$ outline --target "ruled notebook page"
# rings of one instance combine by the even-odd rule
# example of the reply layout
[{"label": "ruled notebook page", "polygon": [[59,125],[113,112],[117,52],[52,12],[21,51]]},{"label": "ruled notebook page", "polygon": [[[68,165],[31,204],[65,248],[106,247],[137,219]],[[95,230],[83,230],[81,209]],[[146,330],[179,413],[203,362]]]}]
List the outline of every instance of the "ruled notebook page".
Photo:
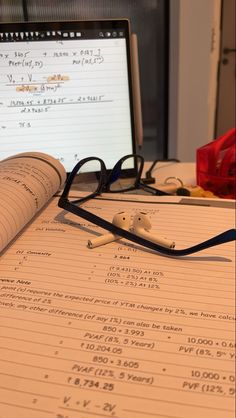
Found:
[{"label": "ruled notebook page", "polygon": [[65,171],[61,163],[52,157],[43,153],[22,153],[0,162],[0,191],[1,195],[0,204],[0,254],[3,249],[46,203],[65,181],[66,175]]},{"label": "ruled notebook page", "polygon": [[[235,398],[234,285],[234,243],[224,244],[181,259],[164,257],[122,240],[92,250],[87,248],[87,241],[104,231],[71,214],[66,213],[57,207],[57,201],[55,197],[47,207],[0,258],[0,376],[0,417],[35,418],[76,418],[93,417],[146,418],[150,417],[179,418],[233,418]],[[112,201],[95,199],[84,204],[85,208],[109,220],[119,211],[124,210],[133,215],[141,209],[150,215],[153,231],[174,240],[177,248],[182,248],[206,239],[234,226],[234,210],[208,207]]]}]

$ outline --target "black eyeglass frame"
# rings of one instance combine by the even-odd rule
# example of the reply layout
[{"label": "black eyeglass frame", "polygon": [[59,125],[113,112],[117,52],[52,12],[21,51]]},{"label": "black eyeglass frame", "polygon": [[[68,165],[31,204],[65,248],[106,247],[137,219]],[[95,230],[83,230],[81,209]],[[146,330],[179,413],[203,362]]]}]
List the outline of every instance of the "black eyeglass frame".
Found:
[{"label": "black eyeglass frame", "polygon": [[[127,158],[136,154],[134,154],[123,157],[117,163],[109,175],[104,161],[97,157],[90,157],[80,160],[73,169],[68,178],[62,194],[59,199],[58,204],[59,207],[80,217],[114,234],[145,247],[164,255],[177,257],[189,255],[203,250],[208,248],[236,240],[236,229],[231,229],[226,231],[203,242],[187,248],[181,249],[172,249],[164,247],[137,235],[127,230],[125,230],[79,206],[74,205],[79,203],[81,204],[97,196],[101,195],[102,192],[118,192],[116,191],[111,191],[109,185],[109,179],[111,179],[113,170],[123,161]],[[68,198],[73,181],[80,168],[86,163],[93,160],[100,161],[101,173],[98,181],[98,185],[96,190],[85,197],[71,201]],[[144,161],[141,156],[141,165],[137,177],[137,186],[140,179]],[[126,190],[126,191],[135,189],[135,185]]]},{"label": "black eyeglass frame", "polygon": [[[128,154],[120,159],[115,165],[112,170],[108,170],[103,160],[97,157],[88,157],[79,161],[75,166],[71,172],[68,177],[67,182],[70,188],[73,182],[74,178],[78,172],[81,166],[85,164],[90,161],[95,160],[99,161],[101,166],[99,181],[97,189],[93,194],[97,195],[103,192],[115,193],[128,192],[134,190],[142,189],[154,195],[160,196],[164,196],[169,195],[169,193],[147,185],[143,181],[141,177],[143,171],[144,163],[144,159],[141,155],[137,154]],[[122,189],[115,190],[111,189],[112,179],[113,173],[116,172],[117,168],[120,168],[124,162],[133,157],[135,163],[133,168],[125,170],[127,178],[130,175],[135,176],[135,180],[133,185],[121,190]],[[91,193],[91,198],[93,197]]]}]

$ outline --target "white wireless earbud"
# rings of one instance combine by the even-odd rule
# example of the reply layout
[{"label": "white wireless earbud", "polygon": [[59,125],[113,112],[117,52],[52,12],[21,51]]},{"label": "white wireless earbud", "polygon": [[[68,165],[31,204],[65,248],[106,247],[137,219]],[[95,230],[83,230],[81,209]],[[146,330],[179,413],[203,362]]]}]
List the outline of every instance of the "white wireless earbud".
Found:
[{"label": "white wireless earbud", "polygon": [[134,216],[133,223],[133,231],[138,235],[148,240],[161,245],[168,248],[174,248],[175,246],[175,242],[169,240],[163,237],[156,235],[154,235],[149,232],[151,228],[151,224],[149,219],[146,213],[140,212]]},{"label": "white wireless earbud", "polygon": [[[88,246],[89,248],[93,248],[112,242],[121,238],[120,236],[109,232],[105,234],[91,240],[88,240]],[[120,213],[115,214],[112,223],[116,226],[126,230],[129,230],[130,224],[130,215],[124,212],[120,212]]]}]

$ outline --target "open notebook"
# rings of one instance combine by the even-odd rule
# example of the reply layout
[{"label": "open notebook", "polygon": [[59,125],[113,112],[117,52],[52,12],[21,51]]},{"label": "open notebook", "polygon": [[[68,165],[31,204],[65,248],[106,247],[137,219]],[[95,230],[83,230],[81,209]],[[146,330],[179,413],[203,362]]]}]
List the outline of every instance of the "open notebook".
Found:
[{"label": "open notebook", "polygon": [[[234,243],[224,244],[181,259],[164,257],[123,240],[92,250],[87,247],[87,240],[103,232],[97,227],[58,208],[56,195],[49,200],[65,177],[65,172],[59,163],[48,157],[40,159],[17,159],[0,164],[0,184],[1,190],[0,213],[1,238],[0,281],[0,417],[42,418],[47,417],[65,418],[92,417],[146,418],[151,417],[192,418],[233,418],[235,403],[235,312],[234,308],[235,284]],[[151,219],[153,230],[173,239],[180,248],[205,239],[234,225],[234,210],[229,208],[174,204],[167,198],[136,196],[118,196],[114,199],[111,195],[85,202],[84,207],[109,221],[117,211],[125,210],[133,216],[139,210],[147,212]],[[39,212],[15,239],[12,238],[24,223],[37,211]]]}]

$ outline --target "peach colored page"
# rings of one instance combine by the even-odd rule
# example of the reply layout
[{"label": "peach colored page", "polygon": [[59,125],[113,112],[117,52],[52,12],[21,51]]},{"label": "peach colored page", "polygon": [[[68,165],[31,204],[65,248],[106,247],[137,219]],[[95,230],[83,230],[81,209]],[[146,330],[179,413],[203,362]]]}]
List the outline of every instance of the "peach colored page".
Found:
[{"label": "peach colored page", "polygon": [[0,252],[46,203],[65,181],[66,175],[65,171],[62,165],[54,158],[42,153],[24,153],[9,158],[0,162],[0,192],[1,196],[0,201]]},{"label": "peach colored page", "polygon": [[[90,417],[129,418],[161,417],[166,418],[233,418],[235,397],[234,285],[234,243],[226,244],[180,259],[163,257],[122,240],[92,250],[87,248],[88,239],[104,231],[57,208],[57,201],[55,197],[45,210],[3,254],[0,260],[0,417],[29,418],[86,418]],[[234,210],[192,206],[97,200],[89,201],[84,206],[109,220],[121,209],[133,214],[140,210],[147,211],[151,219],[153,231],[174,240],[178,249],[206,239],[234,225]]]}]

